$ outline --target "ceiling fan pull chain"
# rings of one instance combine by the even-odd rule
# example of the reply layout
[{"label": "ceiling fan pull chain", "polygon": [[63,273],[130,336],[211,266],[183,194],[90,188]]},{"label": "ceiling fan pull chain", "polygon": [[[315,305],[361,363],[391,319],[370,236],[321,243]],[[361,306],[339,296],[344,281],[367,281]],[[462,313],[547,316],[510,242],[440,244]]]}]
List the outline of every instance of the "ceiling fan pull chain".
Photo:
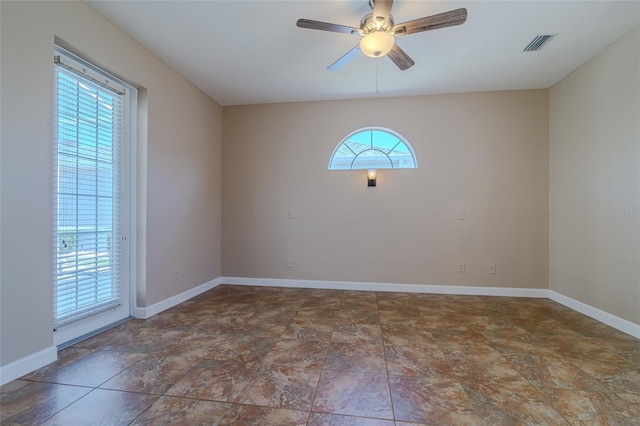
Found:
[{"label": "ceiling fan pull chain", "polygon": [[379,93],[378,84],[378,61],[376,61],[376,95],[380,94]]}]

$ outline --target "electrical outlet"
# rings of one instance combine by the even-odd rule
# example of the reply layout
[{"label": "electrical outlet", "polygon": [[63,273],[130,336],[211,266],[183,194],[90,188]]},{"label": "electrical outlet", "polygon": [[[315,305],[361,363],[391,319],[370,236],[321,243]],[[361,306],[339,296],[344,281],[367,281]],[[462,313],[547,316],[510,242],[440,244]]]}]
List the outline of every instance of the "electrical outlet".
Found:
[{"label": "electrical outlet", "polygon": [[458,272],[463,273],[465,272],[465,263],[458,263]]},{"label": "electrical outlet", "polygon": [[287,268],[293,268],[293,259],[289,258],[288,260],[287,258]]},{"label": "electrical outlet", "polygon": [[489,274],[496,274],[496,268],[495,264],[489,264]]}]

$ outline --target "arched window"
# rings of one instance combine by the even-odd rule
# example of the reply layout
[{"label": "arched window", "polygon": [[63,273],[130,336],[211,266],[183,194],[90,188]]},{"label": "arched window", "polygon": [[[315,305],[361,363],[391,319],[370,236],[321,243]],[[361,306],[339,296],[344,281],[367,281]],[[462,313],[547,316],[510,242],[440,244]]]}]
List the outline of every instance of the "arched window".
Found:
[{"label": "arched window", "polygon": [[353,132],[344,138],[335,148],[329,162],[328,170],[371,169],[410,168],[417,168],[417,162],[414,151],[408,141],[400,135],[392,130],[379,127],[367,127]]}]

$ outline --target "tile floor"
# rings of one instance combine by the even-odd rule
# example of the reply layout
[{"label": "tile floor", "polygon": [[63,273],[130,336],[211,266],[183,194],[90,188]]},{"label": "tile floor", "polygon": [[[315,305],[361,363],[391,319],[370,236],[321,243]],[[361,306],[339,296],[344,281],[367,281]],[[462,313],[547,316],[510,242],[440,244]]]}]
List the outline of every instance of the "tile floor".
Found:
[{"label": "tile floor", "polygon": [[147,320],[133,320],[61,351],[57,362],[1,387],[0,424],[86,425],[240,424],[289,425],[402,425],[419,424],[494,425],[511,424],[640,425],[640,341],[546,299],[534,299],[228,286],[221,286]]}]

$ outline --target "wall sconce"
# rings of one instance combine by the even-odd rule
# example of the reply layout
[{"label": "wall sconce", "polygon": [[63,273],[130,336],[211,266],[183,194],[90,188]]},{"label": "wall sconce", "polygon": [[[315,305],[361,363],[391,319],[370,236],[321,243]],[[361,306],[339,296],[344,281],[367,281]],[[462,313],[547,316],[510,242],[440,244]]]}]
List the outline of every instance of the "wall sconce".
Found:
[{"label": "wall sconce", "polygon": [[377,169],[368,169],[367,172],[368,187],[376,187]]}]

